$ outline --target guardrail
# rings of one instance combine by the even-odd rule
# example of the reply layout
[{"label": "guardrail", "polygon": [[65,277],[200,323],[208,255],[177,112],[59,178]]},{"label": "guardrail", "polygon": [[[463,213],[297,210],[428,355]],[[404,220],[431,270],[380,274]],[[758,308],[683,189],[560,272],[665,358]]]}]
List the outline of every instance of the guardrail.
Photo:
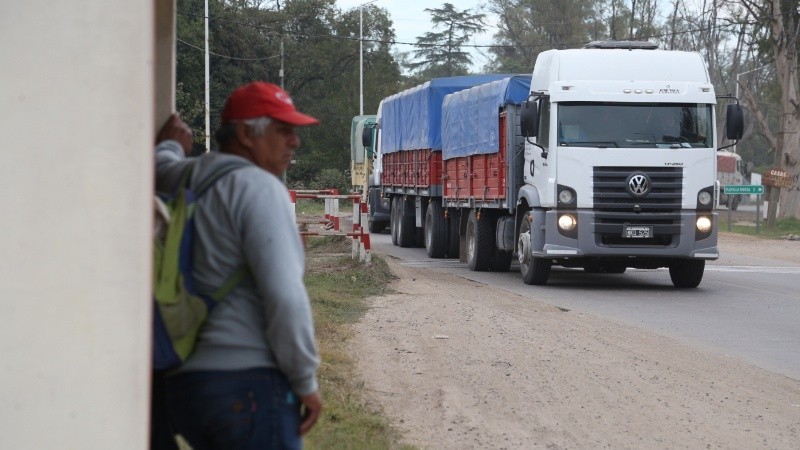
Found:
[{"label": "guardrail", "polygon": [[[358,194],[343,195],[339,193],[338,189],[324,189],[322,190],[289,190],[292,203],[295,210],[295,217],[304,246],[307,242],[307,238],[311,236],[344,236],[352,239],[352,257],[366,263],[371,263],[370,240],[368,229],[363,225],[367,223],[367,205]],[[296,213],[296,203],[298,199],[312,199],[323,200],[325,208],[324,220],[310,220],[298,221]],[[339,200],[351,200],[353,204],[352,221],[352,231],[342,231],[342,217],[339,212]],[[320,226],[318,230],[308,230],[308,224],[316,224]]]}]

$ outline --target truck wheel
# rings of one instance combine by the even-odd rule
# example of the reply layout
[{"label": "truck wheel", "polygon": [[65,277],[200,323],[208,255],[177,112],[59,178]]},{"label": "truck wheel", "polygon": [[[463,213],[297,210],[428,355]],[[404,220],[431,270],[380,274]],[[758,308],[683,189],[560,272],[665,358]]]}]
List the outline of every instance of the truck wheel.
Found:
[{"label": "truck wheel", "polygon": [[415,244],[416,236],[416,229],[414,217],[414,202],[408,197],[403,198],[399,198],[398,211],[398,232],[397,237],[399,247],[411,247]]},{"label": "truck wheel", "polygon": [[392,243],[393,245],[397,246],[398,244],[399,206],[399,197],[392,197],[391,201],[390,210],[390,231]]},{"label": "truck wheel", "polygon": [[675,287],[684,288],[696,288],[700,283],[703,277],[705,262],[704,260],[690,260],[679,260],[674,262],[669,265],[669,271],[670,277]]},{"label": "truck wheel", "polygon": [[440,205],[437,201],[433,201],[428,204],[426,214],[424,230],[425,234],[425,246],[428,256],[432,258],[444,258],[447,248],[447,243],[448,231],[447,224]]},{"label": "truck wheel", "polygon": [[480,221],[474,208],[469,214],[466,233],[467,245],[467,262],[470,269],[474,271],[486,271],[490,269],[495,250],[494,234],[492,225],[492,221],[490,217],[483,217]]},{"label": "truck wheel", "polygon": [[517,247],[520,269],[524,283],[530,285],[542,285],[546,284],[550,274],[551,268],[551,261],[541,258],[533,257],[531,253],[532,245],[532,237],[530,231],[529,213],[525,213],[522,219]]},{"label": "truck wheel", "polygon": [[460,213],[457,209],[452,209],[447,220],[448,230],[447,257],[450,258],[458,259],[460,255]]}]

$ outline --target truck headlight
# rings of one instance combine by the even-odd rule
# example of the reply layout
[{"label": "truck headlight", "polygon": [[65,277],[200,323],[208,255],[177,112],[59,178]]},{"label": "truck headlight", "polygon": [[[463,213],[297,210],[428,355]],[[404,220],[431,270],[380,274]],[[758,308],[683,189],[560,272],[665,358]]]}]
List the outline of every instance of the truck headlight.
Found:
[{"label": "truck headlight", "polygon": [[706,216],[699,216],[696,221],[696,227],[699,232],[703,233],[707,233],[711,230],[712,224],[711,219]]},{"label": "truck headlight", "polygon": [[574,229],[577,224],[576,218],[569,214],[562,214],[558,219],[558,224],[559,228],[565,231],[569,231]]}]

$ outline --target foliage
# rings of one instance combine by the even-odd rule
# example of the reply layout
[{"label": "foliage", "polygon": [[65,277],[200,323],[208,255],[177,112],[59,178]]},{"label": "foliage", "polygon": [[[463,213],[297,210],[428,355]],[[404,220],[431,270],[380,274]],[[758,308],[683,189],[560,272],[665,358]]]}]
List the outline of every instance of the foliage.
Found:
[{"label": "foliage", "polygon": [[[579,47],[590,41],[590,30],[600,26],[594,19],[596,12],[593,7],[595,2],[591,0],[489,0],[489,9],[500,17],[499,30],[494,37],[496,43],[501,46],[490,49],[495,59],[490,65],[505,73],[526,73],[531,71],[532,63],[540,52],[550,49]],[[595,30],[595,36],[605,36],[605,32],[600,33]]]},{"label": "foliage", "polygon": [[472,58],[463,48],[473,34],[482,32],[485,24],[485,14],[479,13],[473,13],[471,9],[459,10],[450,3],[445,3],[439,8],[428,8],[424,10],[431,15],[431,20],[434,29],[443,29],[439,32],[428,32],[417,38],[417,49],[412,52],[418,60],[408,64],[409,69],[420,71],[424,78],[445,77],[468,74]]},{"label": "foliage", "polygon": [[[731,231],[738,234],[743,234],[750,235],[767,239],[779,239],[789,235],[800,235],[800,220],[793,218],[777,219],[775,229],[767,229],[763,220],[760,226],[759,232],[757,234],[754,224],[743,224],[735,222],[731,224]],[[720,213],[720,230],[727,231],[728,227],[727,215],[724,213]]]},{"label": "foliage", "polygon": [[[334,0],[291,0],[283,2],[237,0],[231,1],[209,2],[210,78],[210,131],[212,135],[219,124],[221,109],[228,94],[238,86],[258,79],[284,85],[299,109],[320,119],[322,125],[298,130],[303,143],[296,153],[296,161],[304,163],[307,172],[302,174],[305,180],[312,180],[323,168],[332,168],[344,172],[349,166],[350,119],[359,113],[359,16],[358,9],[344,12],[336,8]],[[195,153],[203,150],[205,140],[203,22],[203,0],[177,0],[177,81],[177,108],[196,133]],[[396,91],[402,80],[399,66],[392,57],[389,43],[395,38],[392,23],[384,9],[372,5],[364,8],[364,105],[366,111],[376,111],[380,100]],[[217,147],[212,138],[212,150]],[[280,76],[282,62],[284,77]]]}]

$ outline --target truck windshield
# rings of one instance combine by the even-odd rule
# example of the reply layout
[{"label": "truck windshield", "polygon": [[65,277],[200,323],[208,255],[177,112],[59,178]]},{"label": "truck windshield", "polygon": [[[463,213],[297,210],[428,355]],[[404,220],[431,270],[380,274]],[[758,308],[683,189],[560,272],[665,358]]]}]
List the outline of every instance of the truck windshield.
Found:
[{"label": "truck windshield", "polygon": [[712,148],[712,104],[678,104],[672,103],[632,104],[612,103],[566,102],[558,104],[558,146],[568,146],[624,148]]}]

